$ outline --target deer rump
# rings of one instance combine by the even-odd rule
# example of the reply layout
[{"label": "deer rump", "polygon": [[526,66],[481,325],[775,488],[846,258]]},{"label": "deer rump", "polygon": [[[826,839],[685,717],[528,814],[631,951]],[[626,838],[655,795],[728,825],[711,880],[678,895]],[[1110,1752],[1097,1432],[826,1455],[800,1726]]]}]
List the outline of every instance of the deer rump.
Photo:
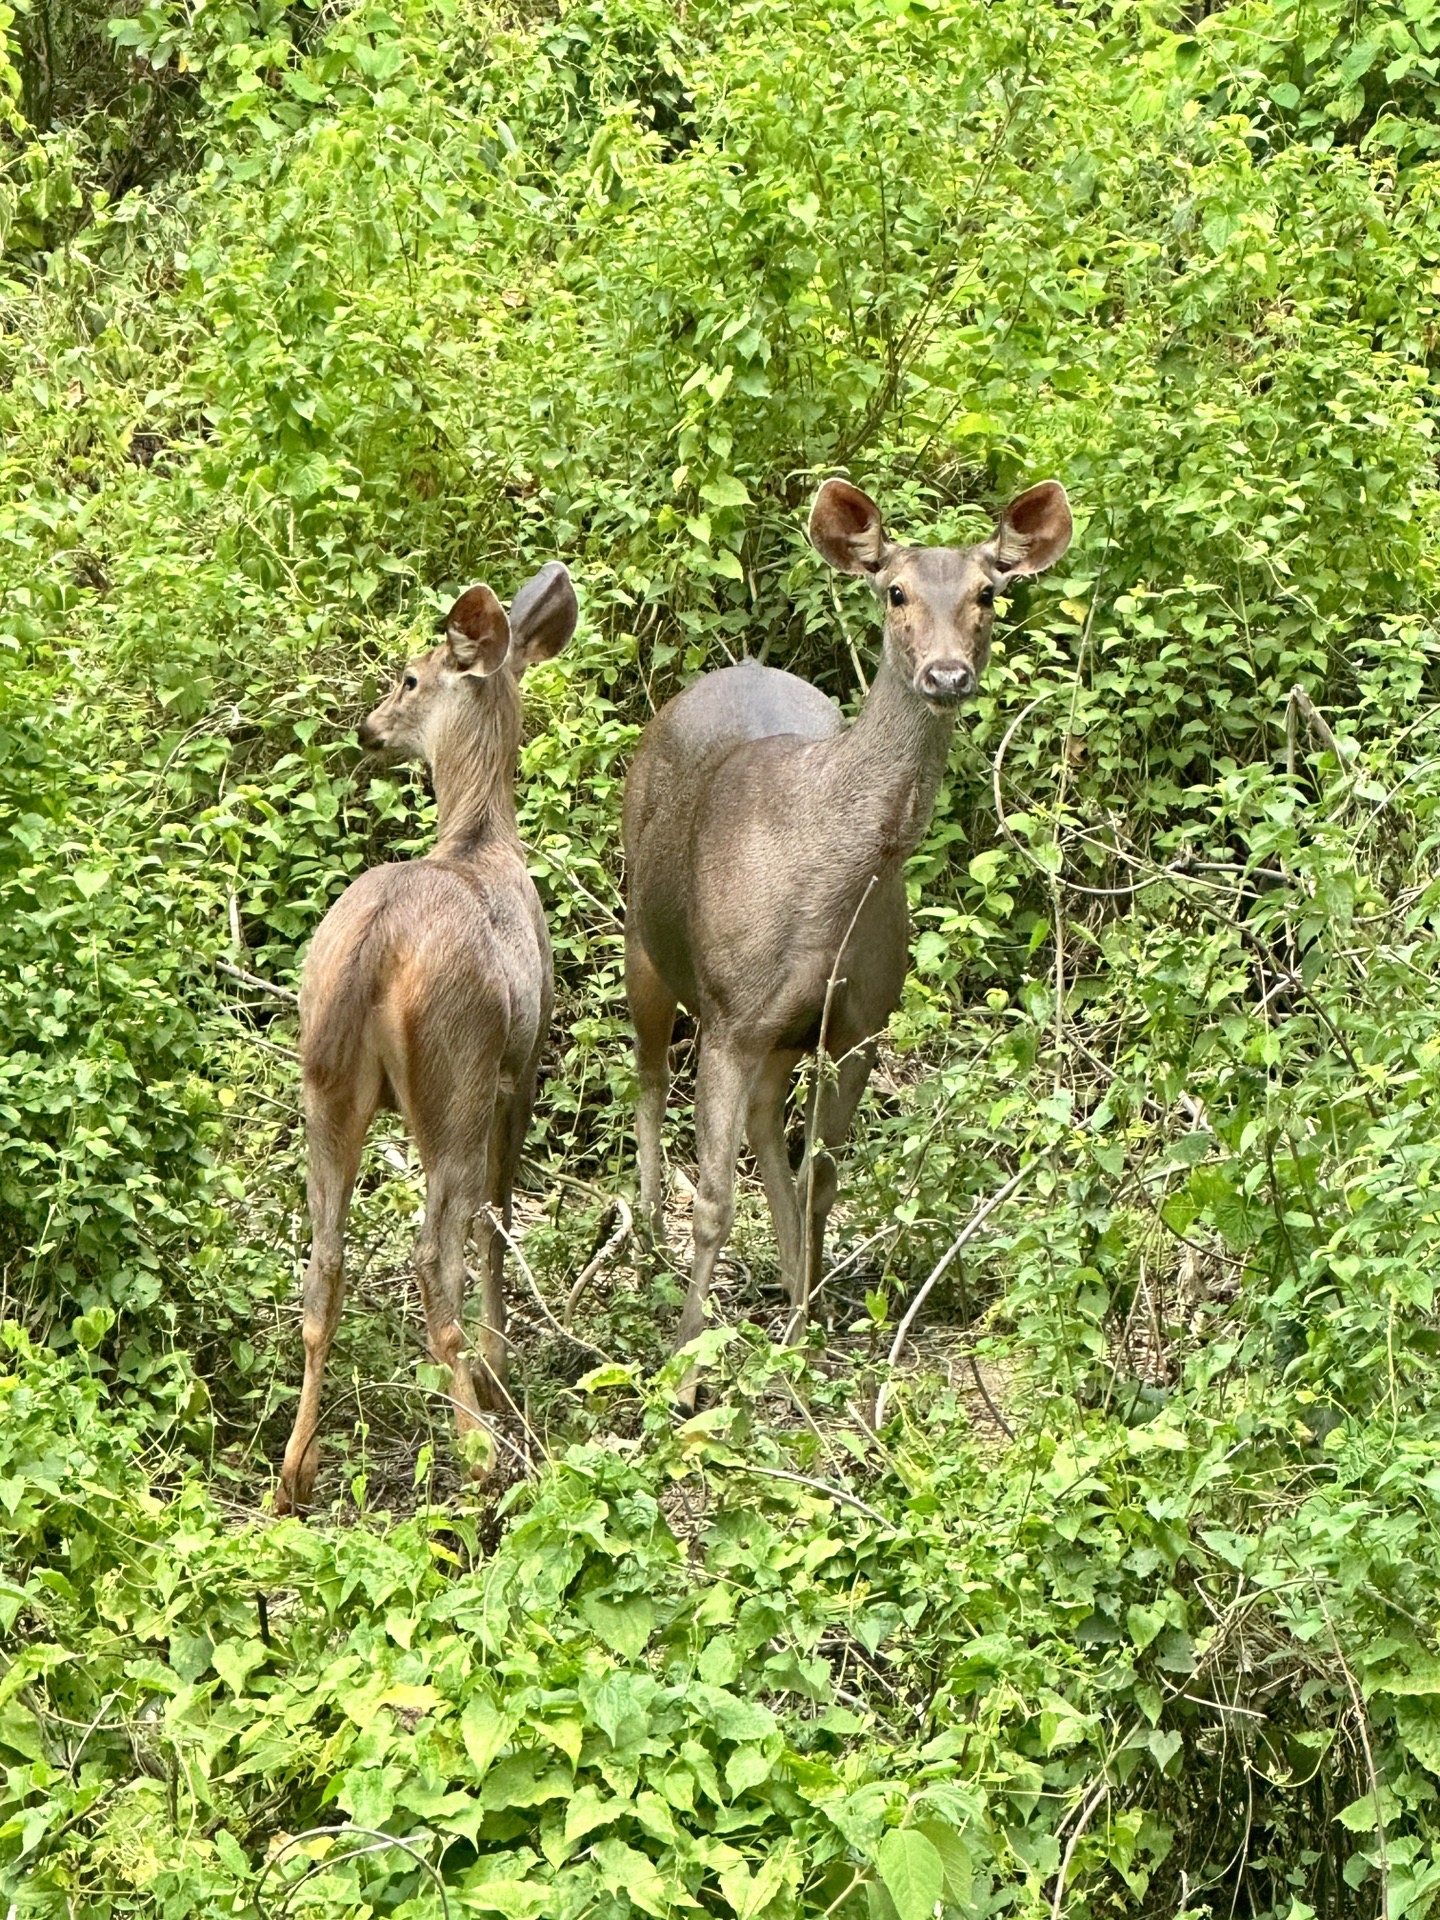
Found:
[{"label": "deer rump", "polygon": [[501,846],[486,861],[451,866],[441,857],[371,869],[352,883],[321,924],[307,961],[301,1003],[301,1056],[307,1111],[315,1119],[364,1062],[370,1084],[354,1092],[371,1113],[384,1108],[400,1111],[415,1134],[423,1162],[433,1135],[461,1127],[469,1137],[489,1119],[475,1112],[478,1096],[512,1094],[530,1069],[548,1020],[550,946],[537,893],[521,859]]}]

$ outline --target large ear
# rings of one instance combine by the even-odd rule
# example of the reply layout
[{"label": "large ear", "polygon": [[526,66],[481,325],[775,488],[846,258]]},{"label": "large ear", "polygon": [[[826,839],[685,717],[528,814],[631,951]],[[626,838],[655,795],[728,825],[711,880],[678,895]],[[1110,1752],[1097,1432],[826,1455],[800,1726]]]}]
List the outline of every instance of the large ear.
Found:
[{"label": "large ear", "polygon": [[521,675],[529,665],[555,657],[572,637],[578,618],[578,604],[570,575],[562,562],[551,561],[517,591],[510,608],[510,665]]},{"label": "large ear", "polygon": [[444,632],[451,663],[456,671],[484,678],[495,672],[505,661],[510,643],[510,627],[503,607],[488,585],[478,584],[470,587],[457,599],[445,619]]},{"label": "large ear", "polygon": [[1065,488],[1055,479],[1031,487],[1009,503],[985,549],[1001,572],[1015,577],[1038,574],[1056,563],[1069,547],[1073,531],[1073,522]]},{"label": "large ear", "polygon": [[879,509],[866,494],[842,479],[830,479],[821,486],[812,509],[808,525],[809,537],[819,553],[833,568],[857,575],[871,575],[881,567],[889,546]]}]

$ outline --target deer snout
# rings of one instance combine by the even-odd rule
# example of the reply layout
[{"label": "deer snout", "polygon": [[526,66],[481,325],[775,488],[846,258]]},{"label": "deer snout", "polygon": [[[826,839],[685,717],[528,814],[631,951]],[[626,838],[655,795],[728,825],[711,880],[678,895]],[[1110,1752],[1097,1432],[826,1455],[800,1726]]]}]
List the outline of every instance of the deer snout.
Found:
[{"label": "deer snout", "polygon": [[357,740],[362,749],[369,751],[377,751],[383,744],[383,738],[373,724],[372,718],[368,717],[360,723],[357,732]]},{"label": "deer snout", "polygon": [[947,705],[955,704],[971,696],[976,689],[976,674],[970,663],[960,660],[944,660],[927,664],[919,673],[916,683],[918,691],[928,700]]}]

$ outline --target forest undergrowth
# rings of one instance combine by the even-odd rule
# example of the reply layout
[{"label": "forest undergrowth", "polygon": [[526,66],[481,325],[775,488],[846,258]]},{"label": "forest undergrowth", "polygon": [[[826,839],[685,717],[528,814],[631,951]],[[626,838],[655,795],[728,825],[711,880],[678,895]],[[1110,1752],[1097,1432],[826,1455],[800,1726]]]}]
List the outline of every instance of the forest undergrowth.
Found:
[{"label": "forest undergrowth", "polygon": [[[1241,0],[1212,6],[1003,0],[8,0],[0,24],[0,1892],[19,1916],[326,1916],[794,1920],[1427,1915],[1440,1891],[1440,750],[1435,395],[1440,392],[1440,9],[1425,0]],[[787,1350],[768,1218],[749,1174],[703,1354],[711,1404],[679,1424],[668,1339],[682,1294],[693,1032],[678,1036],[673,1257],[650,1270],[618,1232],[634,1188],[617,812],[627,758],[650,711],[698,673],[750,652],[808,676],[853,712],[874,666],[875,620],[804,542],[814,485],[844,471],[915,541],[973,541],[1018,485],[1061,477],[1078,526],[1064,564],[1008,601],[912,882],[913,970],[843,1164],[825,1316]],[[583,610],[574,646],[528,678],[519,811],[557,950],[558,999],[511,1257],[516,1403],[488,1489],[464,1480],[407,1273],[423,1182],[398,1122],[375,1127],[350,1223],[351,1293],[330,1373],[318,1509],[304,1525],[270,1511],[299,1376],[298,1277],[306,1246],[292,998],[309,933],[358,870],[427,847],[434,815],[422,777],[367,762],[354,730],[459,586],[487,578],[503,596],[552,557],[571,566]]]}]

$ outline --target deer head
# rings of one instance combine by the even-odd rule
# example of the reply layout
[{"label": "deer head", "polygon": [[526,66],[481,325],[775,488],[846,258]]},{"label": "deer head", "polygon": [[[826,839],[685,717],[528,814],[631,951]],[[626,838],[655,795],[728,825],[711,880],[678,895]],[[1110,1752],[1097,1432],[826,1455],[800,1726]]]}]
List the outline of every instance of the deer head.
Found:
[{"label": "deer head", "polygon": [[1056,480],[1041,482],[1009,502],[989,540],[967,548],[917,547],[890,541],[877,506],[866,494],[842,479],[830,479],[821,487],[810,516],[809,534],[817,550],[835,569],[868,578],[885,611],[885,654],[904,682],[932,708],[950,708],[974,694],[988,661],[995,599],[1013,580],[1046,570],[1064,554],[1072,537],[1072,518],[1064,487]]},{"label": "deer head", "polygon": [[442,622],[443,642],[429,653],[409,662],[393,690],[361,723],[357,736],[362,747],[396,761],[419,760],[433,766],[439,744],[459,725],[469,730],[490,711],[518,718],[518,682],[530,665],[557,656],[574,632],[579,609],[568,571],[561,562],[550,562],[518,591],[508,613],[488,585],[471,585],[456,601]]}]

